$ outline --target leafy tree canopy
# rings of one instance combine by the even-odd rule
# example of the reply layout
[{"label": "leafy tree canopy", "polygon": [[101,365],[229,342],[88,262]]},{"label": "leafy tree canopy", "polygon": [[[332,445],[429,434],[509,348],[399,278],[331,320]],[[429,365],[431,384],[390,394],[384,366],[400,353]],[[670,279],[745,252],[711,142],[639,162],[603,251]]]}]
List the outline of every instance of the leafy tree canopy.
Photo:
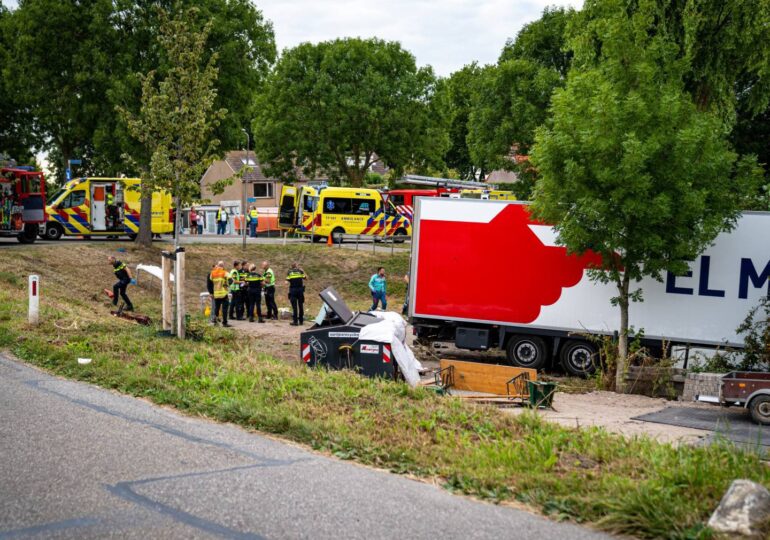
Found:
[{"label": "leafy tree canopy", "polygon": [[[593,277],[616,284],[621,315],[620,332],[620,358],[626,359],[630,300],[636,297],[629,287],[644,276],[660,277],[662,271],[684,272],[687,263],[705,249],[719,232],[731,227],[746,197],[754,191],[760,172],[752,159],[739,159],[727,141],[728,129],[718,114],[697,107],[686,87],[687,63],[682,60],[677,42],[666,32],[654,32],[654,22],[662,14],[656,0],[638,0],[635,11],[626,10],[627,3],[620,0],[602,1],[603,17],[589,20],[574,38],[577,66],[573,64],[566,87],[554,93],[552,121],[538,130],[532,157],[540,175],[536,190],[535,215],[556,225],[560,242],[576,253],[593,250],[603,256],[604,268]],[[590,62],[581,61],[587,39],[601,39],[601,55]],[[624,368],[620,364],[617,385],[622,389]]]},{"label": "leafy tree canopy", "polygon": [[522,180],[520,195],[530,198],[534,175],[528,163],[518,164],[511,157],[513,147],[520,154],[526,155],[534,141],[535,130],[545,122],[549,114],[550,100],[554,90],[564,85],[571,61],[572,55],[565,41],[565,29],[574,12],[560,8],[547,8],[540,19],[523,27],[515,39],[509,41],[504,48],[497,65],[486,67],[480,75],[472,100],[467,139],[471,158],[476,163],[484,163],[491,169],[515,170]]},{"label": "leafy tree canopy", "polygon": [[439,165],[448,145],[446,108],[434,102],[444,93],[437,93],[437,82],[430,68],[417,68],[414,57],[397,43],[373,39],[339,39],[317,44],[305,43],[284,53],[258,99],[257,114],[253,125],[257,152],[268,173],[289,178],[296,176],[297,166],[310,176],[321,172],[333,179],[343,179],[355,186],[360,186],[369,167],[377,157],[398,173],[409,165]]},{"label": "leafy tree canopy", "polygon": [[243,138],[241,128],[248,128],[253,115],[254,93],[264,79],[276,55],[272,27],[249,0],[87,0],[83,1],[21,0],[4,25],[8,33],[9,61],[2,66],[4,80],[10,85],[19,109],[28,112],[35,128],[34,143],[48,152],[61,180],[68,158],[84,158],[84,166],[77,173],[118,174],[130,167],[121,157],[127,153],[138,157],[140,150],[115,111],[116,105],[138,113],[142,91],[140,75],[153,70],[163,73],[170,68],[157,41],[160,31],[160,11],[172,12],[183,11],[192,6],[198,8],[196,25],[211,21],[211,31],[202,54],[203,62],[216,53],[221,74],[217,81],[216,107],[228,109],[228,114],[217,128],[217,136],[229,146],[236,146]]}]

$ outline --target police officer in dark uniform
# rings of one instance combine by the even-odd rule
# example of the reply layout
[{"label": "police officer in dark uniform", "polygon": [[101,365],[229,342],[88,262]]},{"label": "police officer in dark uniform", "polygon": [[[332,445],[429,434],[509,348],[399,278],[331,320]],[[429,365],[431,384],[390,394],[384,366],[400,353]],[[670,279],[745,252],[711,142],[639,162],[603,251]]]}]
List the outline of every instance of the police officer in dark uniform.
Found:
[{"label": "police officer in dark uniform", "polygon": [[249,322],[254,322],[254,314],[255,306],[259,323],[264,323],[262,312],[261,302],[262,286],[264,279],[263,275],[257,271],[256,265],[250,264],[248,273],[245,277],[246,288],[247,314]]},{"label": "police officer in dark uniform", "polygon": [[126,293],[127,286],[132,282],[132,278],[130,270],[125,263],[118,260],[113,256],[108,257],[108,261],[112,264],[115,275],[118,280],[113,286],[113,297],[112,301],[113,305],[117,305],[119,294],[125,303],[124,311],[133,311],[134,309],[133,305]]},{"label": "police officer in dark uniform", "polygon": [[298,263],[294,262],[288,272],[286,280],[289,284],[289,290],[288,297],[291,302],[293,321],[290,325],[297,326],[302,325],[304,321],[304,289],[305,291],[304,281],[308,277],[301,268],[299,268]]}]

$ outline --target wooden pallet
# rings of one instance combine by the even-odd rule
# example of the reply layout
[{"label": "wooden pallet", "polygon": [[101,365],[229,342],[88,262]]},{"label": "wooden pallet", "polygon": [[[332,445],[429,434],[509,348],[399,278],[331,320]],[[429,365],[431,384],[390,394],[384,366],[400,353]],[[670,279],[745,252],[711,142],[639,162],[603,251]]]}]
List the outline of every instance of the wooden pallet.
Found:
[{"label": "wooden pallet", "polygon": [[509,398],[525,398],[529,396],[520,389],[514,392],[511,383],[515,378],[523,374],[532,381],[537,380],[537,371],[533,369],[497,365],[449,359],[440,359],[440,367],[442,371],[451,367],[453,372],[453,378],[452,389],[486,393]]}]

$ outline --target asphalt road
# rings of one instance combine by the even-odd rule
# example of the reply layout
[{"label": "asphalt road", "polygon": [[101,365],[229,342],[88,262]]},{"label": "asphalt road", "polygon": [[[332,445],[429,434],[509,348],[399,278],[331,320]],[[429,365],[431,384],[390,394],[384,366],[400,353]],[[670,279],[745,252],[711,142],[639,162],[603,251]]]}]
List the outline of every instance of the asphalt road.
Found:
[{"label": "asphalt road", "polygon": [[607,537],[578,526],[556,523],[528,513],[452,495],[441,488],[324,456],[232,426],[187,417],[142,401],[77,382],[60,379],[0,356],[0,538],[233,538],[237,539],[320,538],[478,538],[511,539],[552,538],[590,539]]}]

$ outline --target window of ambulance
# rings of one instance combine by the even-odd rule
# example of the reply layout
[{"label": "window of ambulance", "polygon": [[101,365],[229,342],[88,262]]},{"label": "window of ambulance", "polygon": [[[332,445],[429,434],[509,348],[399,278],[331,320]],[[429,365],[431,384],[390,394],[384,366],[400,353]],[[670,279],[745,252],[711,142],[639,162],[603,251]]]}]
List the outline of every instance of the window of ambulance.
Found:
[{"label": "window of ambulance", "polygon": [[405,196],[406,195],[400,194],[396,195],[391,195],[388,199],[393,205],[398,206],[404,206]]},{"label": "window of ambulance", "polygon": [[65,188],[59,188],[49,197],[48,198],[49,204],[53,205],[57,204],[62,197],[62,196],[65,192]]},{"label": "window of ambulance", "polygon": [[384,206],[385,214],[389,216],[397,216],[399,215],[394,205],[389,201],[390,202],[385,203]]},{"label": "window of ambulance", "polygon": [[63,209],[70,208],[74,208],[85,204],[86,194],[85,190],[77,190],[69,193],[58,206]]},{"label": "window of ambulance", "polygon": [[323,202],[323,212],[326,214],[351,215],[357,215],[368,216],[376,211],[374,199],[354,199],[338,197],[328,197]]},{"label": "window of ambulance", "polygon": [[302,198],[304,199],[303,211],[313,213],[316,209],[316,197],[310,196],[306,196]]}]

